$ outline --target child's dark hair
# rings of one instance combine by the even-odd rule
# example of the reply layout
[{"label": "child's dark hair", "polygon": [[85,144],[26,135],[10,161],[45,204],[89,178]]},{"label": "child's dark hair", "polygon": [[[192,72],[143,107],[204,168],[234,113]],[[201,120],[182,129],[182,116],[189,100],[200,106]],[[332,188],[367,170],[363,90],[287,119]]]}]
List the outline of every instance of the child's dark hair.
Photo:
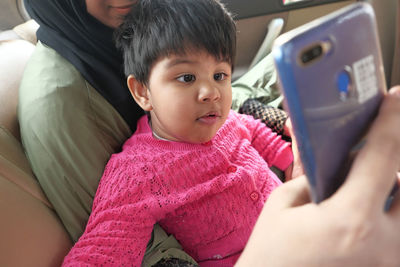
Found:
[{"label": "child's dark hair", "polygon": [[203,49],[219,60],[228,62],[233,66],[236,47],[236,27],[233,18],[218,0],[140,0],[133,7],[131,12],[125,19],[123,23],[117,30],[115,36],[117,47],[123,51],[125,70],[126,77],[131,74],[141,83],[147,84],[150,70],[157,59],[173,54],[181,54],[190,53],[190,49]]}]

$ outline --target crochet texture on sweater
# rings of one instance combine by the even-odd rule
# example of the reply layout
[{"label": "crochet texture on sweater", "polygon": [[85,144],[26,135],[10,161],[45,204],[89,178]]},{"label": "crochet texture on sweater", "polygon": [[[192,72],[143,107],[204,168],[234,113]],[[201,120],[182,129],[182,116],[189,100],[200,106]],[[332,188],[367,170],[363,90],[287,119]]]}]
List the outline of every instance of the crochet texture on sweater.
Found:
[{"label": "crochet texture on sweater", "polygon": [[280,181],[268,167],[273,165],[283,170],[289,166],[293,159],[290,144],[285,142],[262,123],[249,116],[238,114],[231,111],[226,122],[211,141],[203,144],[192,144],[159,140],[154,138],[146,117],[140,118],[136,133],[124,144],[122,152],[113,155],[107,165],[94,200],[92,212],[85,231],[64,261],[65,265],[75,266],[80,263],[99,264],[110,264],[118,266],[140,266],[154,223],[158,222],[168,233],[173,234],[187,252],[203,266],[227,266],[234,264],[245,245],[262,207],[273,189],[280,185]]}]

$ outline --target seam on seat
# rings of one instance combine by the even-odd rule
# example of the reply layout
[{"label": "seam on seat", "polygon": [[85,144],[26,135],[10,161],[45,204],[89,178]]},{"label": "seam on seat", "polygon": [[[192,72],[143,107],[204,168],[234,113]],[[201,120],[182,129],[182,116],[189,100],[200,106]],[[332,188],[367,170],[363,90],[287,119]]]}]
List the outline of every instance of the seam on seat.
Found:
[{"label": "seam on seat", "polygon": [[[0,154],[0,174],[6,179],[16,185],[24,191],[28,193],[35,198],[40,201],[51,209],[54,209],[50,203],[45,196],[41,189],[39,185],[33,176],[26,173],[20,169],[15,165],[2,156]],[[11,177],[18,177],[18,179],[14,179]],[[36,187],[35,189],[32,187]]]}]

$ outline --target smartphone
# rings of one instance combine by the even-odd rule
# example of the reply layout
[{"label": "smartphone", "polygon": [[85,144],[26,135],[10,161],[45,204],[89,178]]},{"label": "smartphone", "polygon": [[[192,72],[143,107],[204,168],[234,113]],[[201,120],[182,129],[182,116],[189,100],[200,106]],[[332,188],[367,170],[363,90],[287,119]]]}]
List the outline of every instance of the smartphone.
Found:
[{"label": "smartphone", "polygon": [[294,135],[297,141],[300,155],[306,175],[311,186],[311,197],[314,202],[320,202],[332,195],[343,182],[348,172],[351,152],[354,151],[376,115],[386,90],[386,85],[374,11],[370,4],[357,2],[281,35],[276,39],[272,52],[279,79],[279,84],[285,99],[287,110],[292,122]]}]

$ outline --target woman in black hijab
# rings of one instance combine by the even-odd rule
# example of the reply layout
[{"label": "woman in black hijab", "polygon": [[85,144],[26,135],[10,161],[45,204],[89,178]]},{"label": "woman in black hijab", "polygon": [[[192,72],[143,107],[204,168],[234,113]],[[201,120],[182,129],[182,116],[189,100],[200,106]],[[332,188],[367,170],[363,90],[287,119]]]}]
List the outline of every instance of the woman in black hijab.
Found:
[{"label": "woman in black hijab", "polygon": [[[120,23],[136,0],[25,0],[25,5],[30,15],[40,26],[37,35],[39,41],[26,69],[20,88],[19,107],[18,113],[23,144],[34,173],[48,198],[63,223],[73,242],[77,241],[84,229],[91,210],[92,202],[105,165],[111,154],[119,151],[121,145],[135,130],[136,122],[143,114],[142,109],[138,107],[129,92],[123,72],[123,59],[113,42],[113,31]],[[161,242],[165,249],[154,251],[144,261],[144,265],[151,265],[163,258],[179,258],[192,261],[188,255],[178,249],[179,245],[173,238],[166,235],[159,226],[155,226],[154,237],[149,245],[148,252]]]},{"label": "woman in black hijab", "polygon": [[[41,25],[37,33],[38,39],[44,44],[52,48],[76,67],[82,75],[121,115],[128,124],[132,130],[136,128],[137,119],[143,114],[142,110],[136,104],[130,94],[126,84],[126,79],[122,67],[123,62],[121,53],[116,49],[112,39],[114,29],[111,26],[117,27],[118,17],[102,18],[99,11],[92,11],[95,15],[110,25],[107,26],[86,11],[86,5],[85,1],[73,0],[25,0],[26,6],[31,17]],[[93,6],[92,2],[96,1],[99,6],[104,5],[104,9],[108,8],[112,8],[111,3],[116,1],[114,8],[120,7],[120,13],[126,12],[135,1],[129,0],[111,1],[88,0],[87,2]],[[110,6],[106,3],[110,1]]]}]

